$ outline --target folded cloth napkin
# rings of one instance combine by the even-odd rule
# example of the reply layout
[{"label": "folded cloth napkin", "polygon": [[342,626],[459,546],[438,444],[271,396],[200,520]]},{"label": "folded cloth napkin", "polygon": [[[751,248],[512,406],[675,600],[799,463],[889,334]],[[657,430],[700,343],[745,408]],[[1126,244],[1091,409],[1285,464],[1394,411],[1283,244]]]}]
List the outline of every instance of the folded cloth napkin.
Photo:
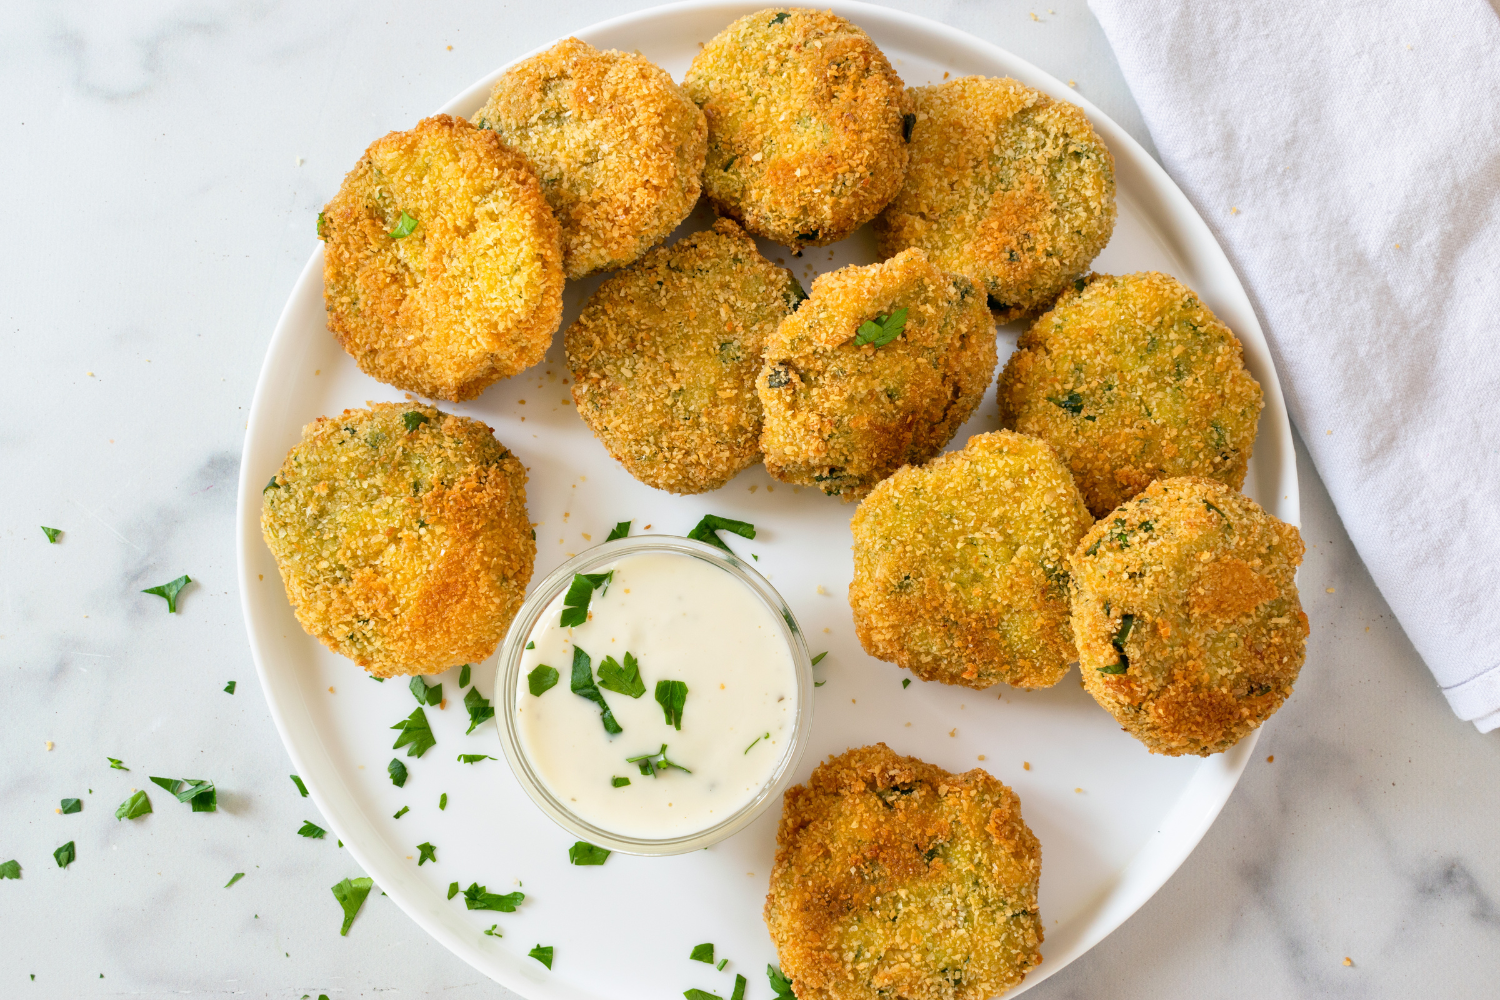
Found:
[{"label": "folded cloth napkin", "polygon": [[1267,335],[1293,419],[1363,560],[1457,715],[1485,732],[1500,727],[1500,366],[1500,18],[1486,0],[1328,2],[1324,0],[1088,0],[1110,41],[1166,168],[1207,220],[1245,284]]}]

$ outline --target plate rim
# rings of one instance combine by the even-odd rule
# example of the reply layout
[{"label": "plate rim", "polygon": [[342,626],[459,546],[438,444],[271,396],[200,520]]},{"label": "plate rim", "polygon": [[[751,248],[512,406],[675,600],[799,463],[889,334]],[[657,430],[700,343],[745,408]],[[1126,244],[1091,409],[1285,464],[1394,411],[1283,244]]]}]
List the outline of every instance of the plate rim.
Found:
[{"label": "plate rim", "polygon": [[[358,865],[422,930],[488,977],[529,1000],[591,997],[585,990],[522,965],[524,956],[485,952],[447,932],[439,913],[425,906],[419,894],[404,891],[416,879],[365,847],[365,836],[380,837],[357,808],[349,815],[338,800],[349,797],[315,729],[306,744],[293,734],[291,716],[299,706],[278,700],[262,647],[250,576],[250,549],[261,543],[254,454],[260,452],[275,388],[270,384],[274,363],[290,350],[292,315],[311,286],[321,287],[323,248],[318,245],[295,280],[269,340],[248,413],[237,494],[235,547],[241,607],[251,654],[279,737],[314,802]],[[1231,280],[1218,290],[1217,312],[1234,311],[1236,335],[1270,378],[1260,380],[1265,400],[1256,443],[1269,433],[1276,440],[1282,500],[1272,505],[1282,521],[1301,526],[1296,461],[1286,407],[1274,361],[1243,283],[1201,214],[1161,166],[1133,137],[1090,101],[1059,80],[993,42],[930,18],[857,0],[825,0],[821,5],[860,25],[878,22],[915,31],[1006,65],[1020,82],[1081,108],[1115,155],[1117,177],[1122,167],[1141,173],[1141,188],[1160,204],[1141,211],[1163,242],[1173,245],[1160,228],[1162,214],[1192,247],[1190,253],[1174,245],[1174,252],[1226,274]],[[1023,983],[1003,996],[1014,996],[1047,979],[1080,957],[1142,907],[1185,861],[1218,816],[1253,753],[1261,731],[1259,727],[1228,752],[1204,760],[1163,819],[1161,831],[1148,840],[1097,899],[1072,919],[1087,926],[1059,951],[1051,949]],[[724,23],[765,6],[753,0],[681,0],[598,21],[571,34],[584,40],[686,12],[724,11]],[[435,113],[447,113],[485,92],[505,69],[556,44],[559,37],[521,54],[459,91]]]}]

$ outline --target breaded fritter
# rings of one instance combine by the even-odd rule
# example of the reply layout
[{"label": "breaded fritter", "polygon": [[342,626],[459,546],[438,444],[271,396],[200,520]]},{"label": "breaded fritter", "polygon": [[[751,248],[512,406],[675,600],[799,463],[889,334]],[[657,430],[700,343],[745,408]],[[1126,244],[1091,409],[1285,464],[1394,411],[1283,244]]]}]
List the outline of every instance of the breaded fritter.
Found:
[{"label": "breaded fritter", "polygon": [[599,287],[564,336],[577,411],[611,453],[639,481],[681,495],[715,490],[759,458],[762,409],[754,387],[765,341],[804,295],[792,274],[762,258],[753,241],[733,221],[720,218],[712,228],[653,251]]},{"label": "breaded fritter", "polygon": [[380,403],[313,422],[263,492],[262,531],[277,562],[295,616],[309,634],[379,677],[401,674],[431,674],[491,656],[520,606],[533,569],[535,544],[527,515],[524,467],[482,423],[415,403]]},{"label": "breaded fritter", "polygon": [[1016,793],[979,768],[958,776],[915,758],[897,755],[882,743],[845,752],[816,767],[807,784],[786,791],[764,918],[798,1000],[986,1000],[1018,984],[1039,961],[1043,930],[1037,900],[1041,855],[1039,843],[1024,822]]},{"label": "breaded fritter", "polygon": [[1094,521],[1067,470],[1048,445],[1036,438],[1001,430],[971,437],[963,450],[941,455],[925,465],[904,467],[878,485],[860,505],[852,521],[854,572],[849,594],[857,634],[867,654],[905,667],[921,678],[982,689],[1000,682],[1027,689],[1051,686],[1061,679],[1076,656],[1069,619],[1069,581],[1066,560]]},{"label": "breaded fritter", "polygon": [[324,274],[328,327],[364,372],[385,383],[423,396],[456,401],[472,398],[496,380],[510,376],[540,361],[561,319],[563,279],[558,225],[525,158],[502,144],[496,134],[445,114],[421,120],[411,131],[390,133],[372,144],[319,216],[318,232],[325,245]]},{"label": "breaded fritter", "polygon": [[1054,447],[1069,467],[1092,512],[1100,518],[1159,478],[1188,475],[1208,476],[1238,490],[1244,482],[1263,400],[1261,388],[1244,366],[1241,342],[1189,289],[1168,275],[1149,272],[1121,276],[1093,275],[1078,282],[1021,337],[999,380],[998,397],[1002,426],[1042,438]]},{"label": "breaded fritter", "polygon": [[916,119],[911,131],[910,162],[902,188],[875,223],[880,253],[888,257],[912,245],[924,248],[937,267],[970,276],[986,290],[1001,323],[1044,310],[1069,283],[1081,276],[1110,240],[1116,216],[1113,157],[1078,106],[1055,100],[1010,78],[966,77],[909,91]]},{"label": "breaded fritter", "polygon": [[1240,493],[1205,477],[1161,479],[1097,523],[1070,559],[1073,578],[1072,618],[1084,684],[1093,697],[1153,753],[1206,755],[1227,750],[1272,715],[1290,694],[1304,659],[1308,620],[1301,608],[1294,576],[1305,550],[1297,529],[1273,517]]},{"label": "breaded fritter", "polygon": [[844,238],[874,217],[899,189],[907,166],[903,84],[883,54],[860,28],[829,12],[795,8],[770,8],[736,19],[702,48],[685,75],[683,87],[708,117],[708,150],[703,187],[720,213],[737,219],[749,232],[793,247],[825,245]]},{"label": "breaded fritter", "polygon": [[493,129],[505,142],[525,155],[540,178],[543,192],[561,227],[564,267],[568,280],[627,265],[665,238],[692,210],[700,194],[708,128],[702,113],[668,73],[639,54],[599,50],[573,37],[511,67],[497,80],[487,103],[471,120],[478,126]]},{"label": "breaded fritter", "polygon": [[767,343],[764,368],[755,382],[766,414],[760,445],[769,474],[784,482],[811,485],[847,501],[862,497],[900,466],[924,462],[942,449],[977,407],[998,363],[993,323],[982,293],[969,279],[943,273],[914,248],[880,264],[848,267],[819,276],[813,283],[811,296],[783,321]]}]

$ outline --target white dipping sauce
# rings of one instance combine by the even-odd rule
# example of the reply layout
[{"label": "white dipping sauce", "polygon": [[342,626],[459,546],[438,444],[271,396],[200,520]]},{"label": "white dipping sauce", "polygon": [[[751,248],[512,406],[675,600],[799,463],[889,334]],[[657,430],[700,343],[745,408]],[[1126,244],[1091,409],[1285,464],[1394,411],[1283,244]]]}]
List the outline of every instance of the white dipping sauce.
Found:
[{"label": "white dipping sauce", "polygon": [[[795,666],[776,615],[751,589],[724,570],[689,555],[650,553],[624,556],[612,566],[613,577],[603,594],[594,589],[587,622],[571,629],[559,626],[566,592],[551,602],[529,637],[535,647],[523,652],[515,726],[522,751],[545,787],[576,817],[619,836],[662,839],[693,834],[731,817],[767,785],[795,734],[798,704]],[[575,645],[589,654],[595,684],[606,656],[623,664],[627,650],[635,657],[645,692],[637,698],[598,686],[622,732],[606,733],[598,705],[571,690]],[[688,690],[679,730],[670,725],[654,696],[660,680],[685,681]],[[666,768],[648,776],[626,758],[657,753],[664,742],[669,760],[692,772]],[[557,669],[558,682],[538,697],[531,694],[528,676],[542,663]],[[614,787],[616,778],[629,778],[629,785]]]}]

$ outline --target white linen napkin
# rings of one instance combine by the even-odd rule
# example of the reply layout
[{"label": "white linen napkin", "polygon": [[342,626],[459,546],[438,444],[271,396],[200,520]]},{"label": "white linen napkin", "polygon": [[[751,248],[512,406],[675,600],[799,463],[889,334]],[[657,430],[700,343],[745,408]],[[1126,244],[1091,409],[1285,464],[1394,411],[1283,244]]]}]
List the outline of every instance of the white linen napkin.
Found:
[{"label": "white linen napkin", "polygon": [[1379,0],[1339,4],[1320,0],[1089,0],[1118,58],[1165,166],[1212,227],[1248,290],[1272,349],[1291,414],[1366,566],[1458,715],[1485,732],[1500,727],[1500,364],[1500,18],[1485,0],[1416,4]]}]

